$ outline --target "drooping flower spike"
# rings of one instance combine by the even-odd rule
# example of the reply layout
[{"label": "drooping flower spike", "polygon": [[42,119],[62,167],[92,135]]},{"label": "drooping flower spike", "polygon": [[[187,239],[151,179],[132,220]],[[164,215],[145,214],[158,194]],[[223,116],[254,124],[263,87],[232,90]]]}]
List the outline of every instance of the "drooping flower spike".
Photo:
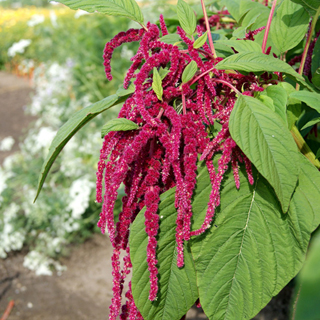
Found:
[{"label": "drooping flower spike", "polygon": [[[116,36],[105,46],[104,61],[107,79],[111,79],[110,60],[114,49],[125,42],[140,41],[140,46],[132,62],[124,81],[125,89],[132,80],[136,89],[123,105],[118,117],[128,119],[139,125],[139,129],[125,132],[111,132],[105,136],[98,165],[97,178],[97,202],[104,202],[98,225],[104,233],[107,228],[114,250],[112,261],[114,282],[113,287],[114,296],[112,300],[109,319],[116,319],[121,312],[121,319],[143,319],[134,303],[130,284],[129,290],[125,295],[127,301],[121,309],[121,300],[124,282],[131,269],[130,252],[128,245],[129,227],[141,209],[145,206],[145,230],[148,236],[147,259],[150,281],[149,299],[153,301],[157,298],[158,284],[157,237],[159,225],[158,207],[161,194],[175,186],[175,204],[177,211],[176,225],[177,265],[181,268],[184,264],[183,246],[185,241],[206,231],[211,225],[216,208],[220,203],[220,188],[226,171],[230,168],[233,172],[236,188],[240,187],[239,166],[242,162],[247,171],[249,183],[253,183],[251,163],[232,139],[229,130],[229,118],[235,102],[237,92],[250,95],[263,90],[262,85],[252,73],[246,76],[236,72],[230,73],[215,69],[215,65],[223,58],[214,58],[207,44],[197,50],[193,46],[194,40],[188,37],[181,27],[177,27],[177,33],[188,49],[181,49],[177,46],[160,41],[160,36],[169,34],[162,15],[160,21],[160,30],[155,24],[147,23],[147,29],[131,29]],[[192,212],[191,200],[196,184],[198,158],[206,164],[209,174],[212,187],[206,215],[201,227],[197,230],[191,230]],[[154,67],[159,71],[168,69],[162,79],[163,94],[161,100],[152,88]],[[122,200],[122,211],[119,216],[119,220],[115,226],[113,214],[118,189],[122,182],[125,187],[125,195]],[[196,62],[198,70],[189,82],[182,84],[182,75],[186,67],[192,61]],[[222,12],[210,20],[211,24],[219,23]],[[124,264],[121,268],[119,258],[121,250],[125,252]],[[213,157],[217,154],[221,154],[217,168],[213,163]],[[252,39],[261,29],[248,34],[248,39]],[[198,25],[197,32],[200,37],[204,29]],[[263,84],[273,80],[265,75]],[[211,129],[217,130],[213,136]]]}]

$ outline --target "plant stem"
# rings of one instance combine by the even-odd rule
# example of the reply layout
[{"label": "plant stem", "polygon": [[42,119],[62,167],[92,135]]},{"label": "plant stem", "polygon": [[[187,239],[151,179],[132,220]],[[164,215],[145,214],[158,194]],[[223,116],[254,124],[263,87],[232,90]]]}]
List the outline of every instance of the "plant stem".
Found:
[{"label": "plant stem", "polygon": [[214,58],[218,58],[217,57],[214,47],[211,32],[209,23],[205,6],[204,1],[205,0],[201,0],[201,3],[204,16],[207,32],[208,36],[209,44],[211,50],[214,57]]},{"label": "plant stem", "polygon": [[297,127],[295,126],[293,126],[291,130],[291,133],[301,153],[306,156],[309,160],[316,168],[320,169],[320,164],[319,160],[317,160],[314,154],[301,135]]},{"label": "plant stem", "polygon": [[278,0],[274,0],[272,6],[269,16],[265,32],[262,45],[262,52],[265,53],[266,49],[267,41],[270,28],[271,24],[271,23],[275,9],[277,1]]},{"label": "plant stem", "polygon": [[213,79],[214,81],[220,83],[224,84],[230,88],[238,94],[241,95],[241,92],[238,90],[231,84],[224,80],[218,79]]}]

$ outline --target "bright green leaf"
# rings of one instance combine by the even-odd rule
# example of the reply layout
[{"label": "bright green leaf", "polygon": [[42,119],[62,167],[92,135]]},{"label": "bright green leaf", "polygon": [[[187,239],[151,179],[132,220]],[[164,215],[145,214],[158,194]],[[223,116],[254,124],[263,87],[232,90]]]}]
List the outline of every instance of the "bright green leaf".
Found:
[{"label": "bright green leaf", "polygon": [[59,2],[64,4],[75,10],[80,9],[92,13],[96,12],[96,11],[107,15],[120,16],[126,17],[139,23],[143,26],[144,19],[141,11],[137,3],[133,0],[59,0]]},{"label": "bright green leaf", "polygon": [[185,83],[186,83],[192,79],[195,74],[197,70],[198,69],[197,64],[195,61],[191,61],[185,68],[182,75],[182,82]]},{"label": "bright green leaf", "polygon": [[178,0],[177,9],[177,13],[180,24],[182,28],[188,35],[192,35],[194,33],[196,26],[196,17],[194,12],[190,6],[185,2],[182,0]]},{"label": "bright green leaf", "polygon": [[240,6],[239,1],[235,0],[223,0],[222,2],[227,8],[230,13],[234,18],[235,20],[239,21],[241,15],[240,14]]},{"label": "bright green leaf", "polygon": [[311,231],[313,231],[319,226],[320,222],[320,173],[318,169],[313,165],[311,163],[306,157],[299,153],[301,172],[299,178],[299,184],[297,190],[304,196],[305,200],[309,205],[312,209],[313,215],[313,220]]},{"label": "bright green leaf", "polygon": [[299,100],[292,98],[289,96],[291,93],[296,91],[294,87],[290,84],[286,82],[280,82],[277,86],[281,87],[281,88],[285,89],[285,90],[287,94],[287,115],[288,129],[291,130],[294,125],[299,117],[301,113],[301,103]]},{"label": "bright green leaf", "polygon": [[139,128],[139,126],[135,123],[127,119],[123,118],[117,118],[109,121],[104,125],[101,131],[101,134],[102,138],[110,132],[113,131],[124,131],[135,130]]},{"label": "bright green leaf", "polygon": [[207,32],[204,33],[204,34],[197,39],[195,41],[193,45],[194,48],[196,49],[200,48],[206,43],[207,39]]},{"label": "bright green leaf", "polygon": [[297,99],[305,103],[310,107],[314,109],[318,112],[320,112],[320,94],[314,92],[304,91],[297,91],[290,94],[290,97]]},{"label": "bright green leaf", "polygon": [[257,99],[262,102],[265,106],[267,106],[270,110],[275,111],[275,108],[274,103],[272,99],[266,95],[264,95],[262,94],[258,96]]},{"label": "bright green leaf", "polygon": [[168,68],[164,68],[160,67],[159,72],[158,70],[161,80],[163,80],[165,78],[170,71]]},{"label": "bright green leaf", "polygon": [[162,82],[161,76],[159,74],[157,68],[153,68],[153,77],[152,88],[156,94],[158,99],[161,100],[162,100],[163,91]]},{"label": "bright green leaf", "polygon": [[225,45],[229,47],[233,47],[234,49],[240,53],[243,52],[257,52],[261,53],[262,52],[261,48],[258,44],[253,41],[247,40],[220,40],[215,43],[220,43]]},{"label": "bright green leaf", "polygon": [[246,52],[235,54],[219,62],[215,67],[219,70],[225,70],[229,69],[250,72],[261,72],[265,71],[270,72],[280,72],[284,73],[290,77],[294,79],[302,85],[312,90],[309,85],[305,82],[304,78],[296,72],[295,72],[293,68],[286,63],[279,59],[277,59],[271,56],[260,53]]},{"label": "bright green leaf", "polygon": [[287,106],[287,93],[285,89],[280,86],[276,85],[272,85],[267,87],[264,92],[266,95],[272,99],[275,107],[275,111],[282,119],[287,126],[286,104]]},{"label": "bright green leaf", "polygon": [[[221,194],[221,205],[216,211],[214,225],[202,236],[192,238],[191,249],[195,262],[197,273],[200,301],[205,313],[210,320],[220,320],[251,319],[296,275],[302,265],[310,236],[312,217],[312,210],[298,189],[294,195],[287,215],[282,214],[281,208],[273,191],[267,181],[254,170],[253,172],[255,181],[254,186],[250,186],[247,179],[245,170],[241,166],[240,177],[240,190],[236,189],[232,173],[229,169]],[[198,219],[203,220],[203,216],[194,213],[194,219],[198,225]],[[210,181],[207,175],[206,182],[210,186]]]},{"label": "bright green leaf", "polygon": [[169,44],[176,45],[180,48],[184,47],[183,46],[183,44],[181,44],[182,41],[179,35],[177,34],[169,34],[160,38],[159,41]]},{"label": "bright green leaf", "polygon": [[132,284],[132,289],[134,300],[140,312],[145,320],[157,320],[162,319],[179,320],[188,311],[198,298],[198,294],[195,269],[190,250],[189,245],[185,243],[184,250],[184,268],[177,268],[177,257],[175,236],[176,232],[176,210],[174,204],[175,200],[175,188],[163,193],[160,198],[159,211],[160,220],[159,227],[157,247],[157,254],[159,278],[159,288],[156,301],[152,302],[148,300],[150,287],[149,280],[149,274],[147,262],[147,249],[148,237],[145,231],[145,226],[144,209],[139,213],[134,222],[130,228],[130,255],[133,267]]},{"label": "bright green leaf", "polygon": [[38,185],[37,193],[34,201],[36,200],[41,190],[47,176],[52,165],[63,148],[67,143],[74,135],[80,129],[86,124],[99,114],[108,109],[116,105],[125,101],[128,96],[120,98],[116,95],[112,95],[81,110],[76,113],[60,128],[52,142],[46,159],[45,160],[41,170],[41,174],[39,178]]},{"label": "bright green leaf", "polygon": [[229,122],[230,132],[232,137],[245,154],[256,167],[261,174],[265,177],[274,189],[281,204],[283,212],[287,212],[292,194],[296,186],[299,173],[299,161],[297,147],[288,129],[283,124],[279,116],[266,107],[258,100],[252,97],[246,96],[239,96],[231,113]]},{"label": "bright green leaf", "polygon": [[310,127],[314,126],[316,124],[320,123],[320,118],[316,118],[306,123],[301,129],[302,130],[303,130]]},{"label": "bright green leaf", "polygon": [[308,30],[309,20],[309,15],[306,11],[301,5],[294,3],[290,0],[284,0],[281,4],[276,13],[276,16],[273,18],[270,31],[270,35],[273,42],[278,49],[282,53],[291,49],[298,45],[304,37]]}]

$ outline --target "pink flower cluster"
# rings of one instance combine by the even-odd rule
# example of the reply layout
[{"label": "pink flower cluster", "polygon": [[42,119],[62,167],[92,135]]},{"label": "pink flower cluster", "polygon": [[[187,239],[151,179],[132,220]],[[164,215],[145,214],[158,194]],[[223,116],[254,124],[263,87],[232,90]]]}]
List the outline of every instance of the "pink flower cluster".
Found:
[{"label": "pink flower cluster", "polygon": [[[104,233],[107,227],[114,250],[112,259],[113,273],[113,295],[109,319],[115,319],[120,314],[120,319],[143,319],[134,303],[130,286],[126,294],[127,302],[121,309],[121,299],[125,278],[130,272],[131,264],[128,243],[130,225],[141,209],[145,206],[145,230],[148,236],[147,259],[150,281],[149,300],[156,300],[158,288],[158,274],[156,249],[159,224],[158,206],[161,194],[171,188],[176,187],[175,205],[177,210],[176,226],[177,258],[177,266],[182,267],[184,263],[184,242],[195,236],[200,234],[210,227],[216,208],[220,203],[220,188],[225,173],[230,166],[233,173],[236,187],[240,188],[239,171],[239,164],[244,163],[251,185],[253,180],[250,162],[231,138],[228,125],[230,115],[236,99],[236,93],[233,88],[251,95],[255,92],[263,90],[262,85],[254,75],[243,75],[239,73],[227,73],[214,68],[221,58],[214,58],[207,43],[200,49],[193,48],[194,39],[188,38],[182,28],[178,27],[177,32],[188,49],[180,50],[177,46],[161,42],[159,37],[168,33],[163,17],[160,16],[160,30],[155,24],[147,23],[147,29],[131,29],[116,36],[106,45],[104,53],[104,62],[107,78],[111,79],[110,61],[114,49],[125,42],[140,41],[140,46],[132,62],[124,81],[124,88],[128,87],[130,81],[134,81],[135,91],[125,102],[119,114],[119,118],[126,118],[138,124],[140,129],[123,132],[111,132],[105,136],[97,171],[97,202],[104,202],[98,225]],[[207,213],[202,225],[198,230],[191,230],[192,210],[191,200],[196,183],[198,156],[206,163],[212,186]],[[158,70],[167,69],[167,74],[162,78],[163,95],[161,101],[152,88],[154,67]],[[113,214],[118,189],[122,182],[125,187],[125,195],[122,199],[122,211],[119,216],[119,221],[115,224]],[[182,84],[182,73],[191,61],[196,61],[198,69],[192,80]],[[215,169],[212,159],[217,153],[222,154]],[[124,264],[121,269],[119,259],[121,250],[125,252]],[[211,136],[212,128],[221,128],[215,136]],[[203,29],[198,26],[197,31],[200,37]],[[270,79],[266,75],[266,83]]]}]

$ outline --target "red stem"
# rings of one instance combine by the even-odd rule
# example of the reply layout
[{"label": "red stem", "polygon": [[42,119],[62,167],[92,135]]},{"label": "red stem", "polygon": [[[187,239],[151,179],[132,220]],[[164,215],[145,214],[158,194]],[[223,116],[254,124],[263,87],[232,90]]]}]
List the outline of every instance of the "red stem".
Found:
[{"label": "red stem", "polygon": [[186,105],[185,96],[186,95],[182,94],[182,98],[183,110],[183,115],[186,115],[187,111],[186,110]]},{"label": "red stem", "polygon": [[264,54],[266,50],[266,46],[269,32],[272,20],[276,5],[277,1],[278,0],[274,0],[272,6],[269,16],[265,32],[262,45],[262,51]]},{"label": "red stem", "polygon": [[205,6],[204,1],[205,0],[201,0],[201,3],[204,16],[207,32],[209,43],[210,48],[214,57],[216,58],[217,56],[214,47],[211,32],[209,23]]}]

